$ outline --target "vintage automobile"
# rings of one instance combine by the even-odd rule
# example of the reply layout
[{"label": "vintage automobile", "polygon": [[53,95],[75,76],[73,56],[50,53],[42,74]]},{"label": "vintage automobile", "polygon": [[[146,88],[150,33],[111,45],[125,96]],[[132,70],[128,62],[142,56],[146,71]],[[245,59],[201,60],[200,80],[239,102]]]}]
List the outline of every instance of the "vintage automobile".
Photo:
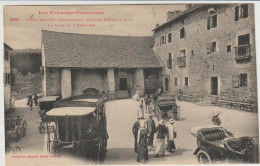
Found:
[{"label": "vintage automobile", "polygon": [[153,102],[155,106],[155,107],[159,112],[159,117],[160,115],[164,116],[168,116],[169,113],[172,113],[176,121],[180,119],[180,106],[177,105],[175,97],[169,94],[164,94],[156,97],[155,99],[155,96]]},{"label": "vintage automobile", "polygon": [[17,142],[21,140],[21,138],[25,136],[27,131],[27,123],[23,116],[10,116],[5,118],[5,132],[7,137],[5,138],[10,139],[14,138]]},{"label": "vintage automobile", "polygon": [[204,164],[210,164],[210,163],[219,161],[238,162],[259,163],[259,146],[253,141],[252,137],[245,136],[243,137],[234,137],[233,134],[222,127],[213,125],[213,126],[202,127],[192,128],[191,130],[191,134],[197,137],[197,144],[198,148],[195,150],[194,155],[196,155],[199,163]]},{"label": "vintage automobile", "polygon": [[48,138],[47,149],[49,153],[59,154],[63,152],[70,152],[83,155],[96,161],[102,161],[105,159],[105,155],[107,151],[107,141],[108,137],[107,128],[107,124],[105,108],[105,104],[106,100],[104,96],[82,95],[64,99],[59,101],[55,103],[53,108],[46,113],[46,123],[45,123],[47,138]]},{"label": "vintage automobile", "polygon": [[39,106],[40,109],[38,113],[41,118],[41,121],[37,123],[39,123],[39,124],[38,128],[40,133],[41,135],[42,133],[43,132],[45,123],[46,115],[45,116],[46,112],[47,112],[53,108],[54,103],[58,101],[59,97],[60,96],[46,96],[48,97],[43,97],[38,100]]}]

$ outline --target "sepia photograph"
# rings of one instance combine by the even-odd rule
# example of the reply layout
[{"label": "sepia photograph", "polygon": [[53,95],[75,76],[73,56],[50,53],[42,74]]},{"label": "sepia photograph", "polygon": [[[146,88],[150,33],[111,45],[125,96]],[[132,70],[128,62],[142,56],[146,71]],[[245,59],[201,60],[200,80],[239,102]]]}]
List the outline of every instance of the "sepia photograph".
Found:
[{"label": "sepia photograph", "polygon": [[255,23],[255,3],[190,3],[116,4],[56,5],[3,5],[3,51],[4,125],[5,165],[138,165],[219,164],[259,164],[259,135],[257,85],[257,73]]}]

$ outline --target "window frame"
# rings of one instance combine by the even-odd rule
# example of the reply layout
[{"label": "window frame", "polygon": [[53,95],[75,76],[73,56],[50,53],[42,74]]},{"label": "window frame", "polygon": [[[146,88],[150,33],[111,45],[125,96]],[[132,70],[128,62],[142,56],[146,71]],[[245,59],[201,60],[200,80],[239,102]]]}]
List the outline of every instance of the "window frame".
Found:
[{"label": "window frame", "polygon": [[[247,4],[240,4],[234,7],[236,8],[234,8],[235,14],[235,21],[239,21],[239,20],[248,18],[249,16],[249,5]],[[247,9],[248,10],[245,10],[245,6]],[[246,11],[248,12],[245,12]]]},{"label": "window frame", "polygon": [[239,87],[247,87],[248,85],[248,80],[247,73],[241,73],[243,74],[239,74]]},{"label": "window frame", "polygon": [[168,43],[170,43],[172,42],[172,33],[168,33],[168,41],[167,39]]},{"label": "window frame", "polygon": [[[184,86],[189,86],[189,78],[188,77],[184,77]],[[187,83],[187,84],[186,85],[186,83]]]},{"label": "window frame", "polygon": [[216,9],[212,10],[214,11],[208,11],[207,26],[207,30],[209,30],[213,28],[217,28],[218,26],[218,15],[216,11]]},{"label": "window frame", "polygon": [[180,30],[180,39],[181,39],[185,38],[186,34],[185,36],[185,27],[182,27]]}]

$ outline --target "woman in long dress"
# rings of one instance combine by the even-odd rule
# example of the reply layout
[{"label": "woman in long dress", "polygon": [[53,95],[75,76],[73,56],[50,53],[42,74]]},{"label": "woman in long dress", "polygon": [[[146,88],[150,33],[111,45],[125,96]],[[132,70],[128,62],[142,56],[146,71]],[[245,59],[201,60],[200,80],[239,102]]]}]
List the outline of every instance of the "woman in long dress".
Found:
[{"label": "woman in long dress", "polygon": [[158,126],[155,128],[155,132],[157,132],[157,134],[156,139],[157,137],[156,144],[156,156],[154,157],[159,158],[159,154],[162,154],[162,157],[164,157],[165,149],[165,137],[167,136],[168,132],[168,131],[163,120],[164,119],[161,119]]},{"label": "woman in long dress", "polygon": [[137,137],[138,143],[138,151],[137,162],[139,162],[143,163],[147,161],[148,159],[148,145],[147,141],[148,137],[148,133],[146,125],[146,122],[142,121],[140,123],[140,128],[138,132],[138,139]]},{"label": "woman in long dress", "polygon": [[174,126],[174,121],[175,123],[174,119],[170,119],[169,122],[168,126],[167,124],[168,133],[167,140],[168,144],[167,149],[168,152],[174,152],[172,151],[176,149],[176,147],[174,141],[175,133],[176,133],[173,124]]}]

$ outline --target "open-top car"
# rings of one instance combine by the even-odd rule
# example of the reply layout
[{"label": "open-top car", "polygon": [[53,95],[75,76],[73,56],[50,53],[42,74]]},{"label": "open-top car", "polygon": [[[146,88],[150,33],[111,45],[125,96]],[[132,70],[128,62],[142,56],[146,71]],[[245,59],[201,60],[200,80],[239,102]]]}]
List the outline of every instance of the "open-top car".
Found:
[{"label": "open-top car", "polygon": [[105,109],[105,102],[106,100],[104,96],[82,95],[64,99],[59,101],[55,103],[53,108],[46,113],[46,122],[45,126],[48,140],[47,149],[50,153],[58,154],[62,152],[70,152],[83,155],[89,158],[99,161],[104,161],[107,145],[108,134],[107,131],[107,125]]},{"label": "open-top car", "polygon": [[234,137],[233,134],[222,127],[216,126],[211,126],[191,128],[191,134],[197,137],[197,148],[194,153],[197,157],[199,163],[206,164],[210,164],[210,163],[222,160],[227,160],[232,162],[236,161],[243,162],[255,163],[259,163],[259,146],[253,141],[252,137],[245,136],[243,137]]},{"label": "open-top car", "polygon": [[176,103],[176,101],[175,97],[169,94],[165,94],[158,96],[154,101],[154,103],[159,112],[160,115],[164,116],[168,116],[169,113],[172,113],[176,121],[177,120],[180,118],[180,105],[179,107]]}]

